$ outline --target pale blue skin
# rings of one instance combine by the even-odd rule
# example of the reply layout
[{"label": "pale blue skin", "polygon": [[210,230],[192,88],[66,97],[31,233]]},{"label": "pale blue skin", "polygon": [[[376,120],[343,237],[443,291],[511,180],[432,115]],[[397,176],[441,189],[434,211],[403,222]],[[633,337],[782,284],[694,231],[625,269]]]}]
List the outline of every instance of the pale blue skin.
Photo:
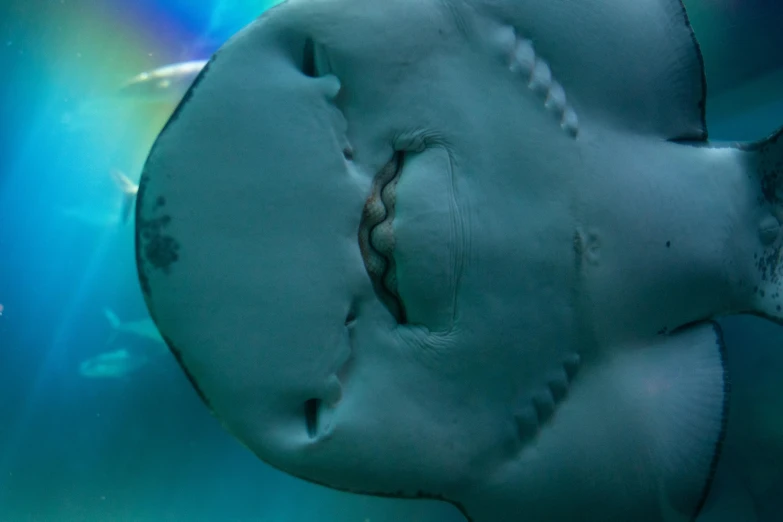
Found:
[{"label": "pale blue skin", "polygon": [[[142,177],[137,208],[137,254],[142,288],[154,320],[207,404],[231,432],[267,463],[300,477],[339,489],[383,495],[443,497],[477,522],[555,520],[672,522],[694,518],[709,488],[725,428],[727,389],[720,334],[708,319],[745,311],[781,320],[776,262],[760,265],[753,256],[773,259],[780,247],[778,199],[760,188],[772,178],[764,160],[780,151],[704,147],[703,78],[698,50],[678,0],[497,1],[299,0],[275,8],[231,40],[211,61],[156,142]],[[400,171],[383,196],[373,182]],[[374,211],[390,217],[369,233]],[[393,272],[385,272],[383,256],[393,258]]]}]

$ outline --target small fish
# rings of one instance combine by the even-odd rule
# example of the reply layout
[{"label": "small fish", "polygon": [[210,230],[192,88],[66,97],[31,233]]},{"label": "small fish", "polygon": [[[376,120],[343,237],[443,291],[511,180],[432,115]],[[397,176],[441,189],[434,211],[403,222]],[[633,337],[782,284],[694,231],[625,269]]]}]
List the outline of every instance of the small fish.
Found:
[{"label": "small fish", "polygon": [[152,70],[143,72],[128,80],[119,90],[120,95],[148,101],[178,101],[207,62],[206,60],[194,60],[166,65]]},{"label": "small fish", "polygon": [[124,349],[99,354],[82,362],[79,367],[79,372],[82,377],[93,379],[120,379],[129,376],[148,364],[149,359],[141,353],[134,352]]},{"label": "small fish", "polygon": [[147,318],[131,321],[122,321],[110,308],[104,308],[104,314],[112,329],[107,345],[113,346],[120,342],[131,345],[125,348],[102,353],[83,361],[78,369],[83,377],[94,378],[124,378],[144,367],[161,355],[167,353],[166,345],[151,319]]}]

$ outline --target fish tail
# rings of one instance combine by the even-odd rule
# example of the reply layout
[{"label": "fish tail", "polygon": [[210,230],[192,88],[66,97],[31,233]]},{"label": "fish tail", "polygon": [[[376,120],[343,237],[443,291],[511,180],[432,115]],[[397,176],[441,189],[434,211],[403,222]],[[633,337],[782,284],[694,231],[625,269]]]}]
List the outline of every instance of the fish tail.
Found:
[{"label": "fish tail", "polygon": [[132,209],[135,201],[135,193],[133,194],[124,193],[121,208],[121,221],[123,224],[127,223]]},{"label": "fish tail", "polygon": [[111,174],[116,183],[121,190],[123,195],[123,198],[121,206],[121,219],[122,223],[127,223],[128,220],[135,201],[138,190],[138,186],[134,183],[122,172],[116,169],[112,169]]},{"label": "fish tail", "polygon": [[118,316],[109,308],[104,308],[104,315],[108,321],[111,328],[111,332],[105,343],[107,345],[112,345],[115,341],[119,333],[119,329],[122,325],[122,323]]},{"label": "fish tail", "polygon": [[120,327],[121,321],[115,313],[110,309],[105,307],[104,311],[104,315],[107,319],[112,329],[116,329]]},{"label": "fish tail", "polygon": [[753,293],[753,313],[783,324],[783,166],[783,127],[767,138],[741,147],[748,152],[752,177],[758,185],[758,202],[763,206],[758,223],[759,246],[754,253],[754,263],[756,279],[751,289]]}]

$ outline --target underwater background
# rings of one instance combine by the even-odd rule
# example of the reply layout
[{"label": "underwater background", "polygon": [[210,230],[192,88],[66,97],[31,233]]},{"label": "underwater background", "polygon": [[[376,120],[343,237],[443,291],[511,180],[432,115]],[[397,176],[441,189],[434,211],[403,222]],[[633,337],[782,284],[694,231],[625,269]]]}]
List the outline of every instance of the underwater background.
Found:
[{"label": "underwater background", "polygon": [[[154,336],[136,279],[132,219],[124,223],[122,180],[137,182],[149,148],[194,76],[183,66],[167,75],[136,76],[163,66],[207,59],[224,41],[277,1],[243,0],[0,0],[0,522],[66,521],[163,522],[254,521],[459,522],[462,518],[454,507],[432,501],[404,501],[356,496],[335,492],[294,479],[263,464],[227,434],[209,414],[174,361]],[[772,0],[690,0],[685,2],[704,54],[708,80],[708,122],[713,140],[756,140],[783,124],[783,2]],[[783,329],[746,316],[724,320],[736,391],[747,407],[732,409],[733,422],[742,422],[742,415],[765,416],[770,428],[764,441],[738,441],[760,451],[770,448],[767,466],[752,468],[768,486],[770,498],[783,493],[783,450]]]}]

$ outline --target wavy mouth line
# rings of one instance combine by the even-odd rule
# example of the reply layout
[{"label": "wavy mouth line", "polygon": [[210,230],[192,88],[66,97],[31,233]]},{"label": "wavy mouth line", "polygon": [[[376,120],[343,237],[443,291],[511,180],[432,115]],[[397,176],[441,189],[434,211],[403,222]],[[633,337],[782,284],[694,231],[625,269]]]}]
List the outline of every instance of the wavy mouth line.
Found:
[{"label": "wavy mouth line", "polygon": [[396,269],[393,253],[395,245],[393,222],[395,213],[396,187],[404,164],[405,152],[397,151],[389,162],[374,177],[370,193],[364,205],[358,233],[359,246],[366,270],[372,282],[375,293],[400,324],[407,322],[404,306],[398,292]]}]

